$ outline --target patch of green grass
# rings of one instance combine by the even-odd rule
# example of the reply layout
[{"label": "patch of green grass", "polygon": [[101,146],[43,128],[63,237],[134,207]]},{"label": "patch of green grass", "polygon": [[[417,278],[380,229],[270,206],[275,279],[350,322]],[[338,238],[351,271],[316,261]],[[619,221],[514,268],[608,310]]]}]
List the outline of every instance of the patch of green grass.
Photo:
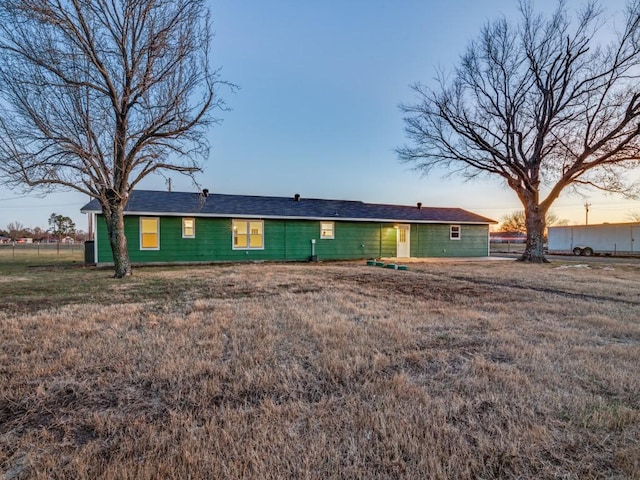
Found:
[{"label": "patch of green grass", "polygon": [[74,245],[34,245],[0,245],[0,277],[10,274],[16,274],[29,268],[58,266],[62,267],[79,266],[84,263],[84,245]]}]

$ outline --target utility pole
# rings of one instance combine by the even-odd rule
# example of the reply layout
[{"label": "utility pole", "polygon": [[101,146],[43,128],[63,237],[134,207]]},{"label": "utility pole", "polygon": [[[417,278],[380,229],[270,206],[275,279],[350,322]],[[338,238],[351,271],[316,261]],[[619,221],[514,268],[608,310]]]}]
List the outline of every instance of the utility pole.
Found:
[{"label": "utility pole", "polygon": [[585,225],[588,225],[588,221],[589,207],[592,205],[586,201],[584,205],[585,209]]},{"label": "utility pole", "polygon": [[166,184],[169,192],[173,191],[172,190],[172,180],[170,177],[166,179]]}]

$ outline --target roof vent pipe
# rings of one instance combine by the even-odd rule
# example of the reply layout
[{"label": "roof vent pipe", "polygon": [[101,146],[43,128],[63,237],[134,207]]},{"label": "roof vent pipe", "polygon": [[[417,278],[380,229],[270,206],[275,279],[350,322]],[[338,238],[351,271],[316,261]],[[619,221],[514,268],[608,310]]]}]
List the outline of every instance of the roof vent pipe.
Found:
[{"label": "roof vent pipe", "polygon": [[294,200],[297,202],[301,201],[300,200],[300,194],[296,193],[294,196]]},{"label": "roof vent pipe", "polygon": [[209,190],[205,188],[205,189],[202,190],[202,193],[204,197],[208,197],[209,191]]},{"label": "roof vent pipe", "polygon": [[417,202],[417,208],[420,209],[422,208],[422,202]]}]

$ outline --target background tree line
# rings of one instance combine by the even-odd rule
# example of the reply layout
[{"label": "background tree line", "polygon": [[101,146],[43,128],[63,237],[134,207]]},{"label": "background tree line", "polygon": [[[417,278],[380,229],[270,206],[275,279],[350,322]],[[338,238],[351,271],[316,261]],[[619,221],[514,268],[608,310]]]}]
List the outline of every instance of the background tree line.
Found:
[{"label": "background tree line", "polygon": [[54,212],[50,216],[48,221],[49,227],[45,228],[38,226],[31,228],[24,225],[18,221],[10,222],[4,229],[0,229],[0,235],[8,238],[14,241],[24,238],[31,238],[34,242],[61,241],[66,237],[70,237],[77,241],[85,241],[87,236],[85,232],[81,230],[77,230],[75,224],[71,218]]}]

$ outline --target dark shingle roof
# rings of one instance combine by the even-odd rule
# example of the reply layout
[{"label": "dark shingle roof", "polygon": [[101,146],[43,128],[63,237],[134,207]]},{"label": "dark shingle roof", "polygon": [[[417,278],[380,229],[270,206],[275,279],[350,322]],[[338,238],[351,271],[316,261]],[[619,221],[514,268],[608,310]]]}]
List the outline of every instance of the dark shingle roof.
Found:
[{"label": "dark shingle roof", "polygon": [[[223,217],[277,218],[322,219],[343,220],[436,223],[477,223],[481,224],[496,223],[495,221],[459,208],[426,207],[374,204],[357,201],[314,199],[302,198],[297,202],[293,197],[274,197],[216,194],[210,194],[206,197],[199,193],[137,190],[132,192],[125,208],[125,214],[183,215]],[[98,200],[94,199],[80,210],[84,213],[102,213]]]}]

